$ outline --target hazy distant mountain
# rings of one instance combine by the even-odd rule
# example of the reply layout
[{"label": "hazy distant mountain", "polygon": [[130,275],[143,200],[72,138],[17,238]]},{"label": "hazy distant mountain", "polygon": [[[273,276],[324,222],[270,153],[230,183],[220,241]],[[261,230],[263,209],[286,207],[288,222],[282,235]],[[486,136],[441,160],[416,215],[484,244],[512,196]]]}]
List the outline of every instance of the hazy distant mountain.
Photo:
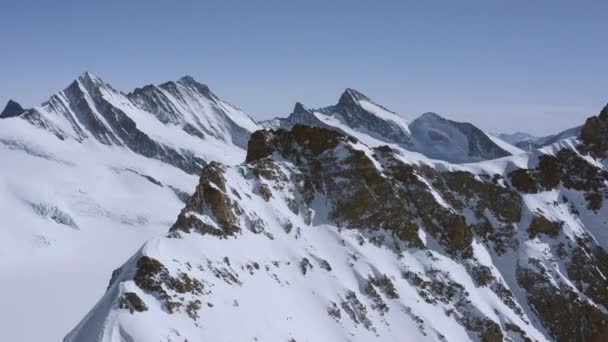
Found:
[{"label": "hazy distant mountain", "polygon": [[506,134],[508,133],[497,134],[498,137],[506,142],[511,144],[514,145],[520,142],[524,141],[535,140],[539,138],[528,133],[522,132],[516,132],[514,133]]},{"label": "hazy distant mountain", "polygon": [[319,109],[308,109],[299,103],[294,110],[287,118],[278,118],[260,123],[266,128],[283,128],[288,129],[297,124],[304,124],[335,129],[353,136],[371,146],[378,146],[382,144],[394,144],[414,152],[418,152],[430,158],[457,163],[473,162],[503,157],[511,154],[499,146],[481,130],[468,123],[461,123],[445,119],[434,113],[426,113],[411,123],[399,115],[376,103],[358,91],[351,89],[346,89],[336,105],[326,107]]},{"label": "hazy distant mountain", "polygon": [[527,151],[551,145],[563,139],[574,137],[578,136],[581,132],[582,126],[578,126],[563,131],[559,133],[542,137],[533,136],[527,133],[519,132],[508,134],[502,134],[496,135],[501,139],[523,150]]}]

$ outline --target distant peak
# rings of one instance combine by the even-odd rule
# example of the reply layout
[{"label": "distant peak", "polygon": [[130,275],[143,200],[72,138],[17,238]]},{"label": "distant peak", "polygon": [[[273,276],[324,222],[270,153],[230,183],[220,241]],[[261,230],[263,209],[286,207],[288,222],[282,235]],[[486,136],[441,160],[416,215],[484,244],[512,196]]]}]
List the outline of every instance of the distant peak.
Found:
[{"label": "distant peak", "polygon": [[343,95],[347,95],[358,100],[367,100],[368,98],[367,96],[356,90],[351,88],[346,88]]},{"label": "distant peak", "polygon": [[306,113],[310,111],[300,102],[296,102],[295,107],[294,105],[293,113],[295,114],[302,113]]},{"label": "distant peak", "polygon": [[13,99],[9,100],[4,109],[0,114],[0,118],[5,118],[14,117],[19,115],[24,112],[23,108],[18,102],[14,101],[12,100]]},{"label": "distant peak", "polygon": [[114,90],[100,78],[94,74],[88,71],[86,71],[79,75],[77,79],[70,84],[66,89],[70,89],[73,91],[79,91],[76,89],[83,89],[87,92],[94,93],[98,91],[102,88]]},{"label": "distant peak", "polygon": [[188,75],[185,75],[179,79],[178,82],[183,83],[198,83],[192,76]]},{"label": "distant peak", "polygon": [[338,105],[347,106],[357,105],[359,100],[369,100],[369,98],[360,92],[351,88],[347,88],[341,95],[339,100]]},{"label": "distant peak", "polygon": [[82,82],[86,82],[96,84],[104,84],[103,80],[94,74],[88,71],[84,71],[78,78],[78,80]]},{"label": "distant peak", "polygon": [[212,94],[208,86],[197,81],[191,76],[187,75],[185,75],[178,80],[177,83],[183,85],[187,87],[192,87],[196,89],[200,92],[205,95],[209,95]]},{"label": "distant peak", "polygon": [[419,117],[420,119],[433,120],[445,120],[444,118],[437,114],[433,112],[426,112]]}]

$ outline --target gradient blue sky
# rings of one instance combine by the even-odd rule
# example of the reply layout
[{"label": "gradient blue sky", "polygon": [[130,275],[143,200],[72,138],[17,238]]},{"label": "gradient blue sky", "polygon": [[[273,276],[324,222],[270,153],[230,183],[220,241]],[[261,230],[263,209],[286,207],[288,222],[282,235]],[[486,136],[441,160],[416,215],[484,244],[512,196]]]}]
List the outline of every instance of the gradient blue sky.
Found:
[{"label": "gradient blue sky", "polygon": [[537,134],[546,134],[581,124],[586,116],[597,113],[608,100],[608,2],[603,1],[193,1],[56,1],[0,0],[0,107],[11,97],[28,107],[42,103],[53,93],[64,88],[80,73],[89,69],[119,90],[129,91],[138,86],[175,79],[187,74],[210,86],[215,93],[259,119],[288,114],[297,100],[313,108],[333,104],[346,86],[358,89],[379,103],[411,119],[424,112],[433,111],[452,119],[472,122],[484,129],[503,132],[522,130]]}]

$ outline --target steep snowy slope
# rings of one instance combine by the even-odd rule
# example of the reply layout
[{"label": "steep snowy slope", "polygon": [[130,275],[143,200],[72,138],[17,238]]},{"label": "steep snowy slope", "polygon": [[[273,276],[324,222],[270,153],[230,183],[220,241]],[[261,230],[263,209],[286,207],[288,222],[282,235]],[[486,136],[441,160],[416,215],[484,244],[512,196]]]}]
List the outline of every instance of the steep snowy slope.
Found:
[{"label": "steep snowy slope", "polygon": [[501,148],[490,138],[483,132],[470,123],[461,123],[445,119],[434,113],[425,113],[410,124],[410,128],[412,139],[418,151],[431,158],[445,160],[454,163],[461,163],[493,159],[508,156],[510,153]]},{"label": "steep snowy slope", "polygon": [[197,187],[167,235],[150,240],[113,275],[106,294],[64,341],[251,340],[268,341],[404,341],[527,340],[600,341],[608,334],[608,276],[606,221],[608,210],[603,203],[608,193],[608,173],[601,161],[608,157],[608,107],[585,124],[579,140],[571,139],[533,153],[460,166],[420,159],[398,147],[370,147],[355,138],[333,130],[296,125],[290,130],[257,131],[249,141],[246,162],[232,167],[213,162],[204,168]]},{"label": "steep snowy slope", "polygon": [[302,124],[328,128],[333,128],[356,137],[370,146],[379,146],[383,144],[393,144],[411,151],[420,153],[430,158],[457,163],[464,163],[499,158],[513,154],[508,150],[521,152],[516,148],[489,136],[471,124],[456,122],[444,119],[433,113],[427,113],[410,123],[399,115],[377,104],[366,96],[352,89],[346,89],[336,105],[314,110],[308,109],[298,103],[292,114],[285,118],[278,118],[261,123],[266,128],[278,128],[289,129],[297,124]]},{"label": "steep snowy slope", "polygon": [[165,231],[172,222],[195,186],[202,167],[213,159],[229,164],[245,159],[246,150],[242,148],[256,125],[241,111],[222,101],[205,87],[188,78],[158,86],[147,86],[149,93],[137,90],[132,94],[122,94],[90,73],[85,73],[64,90],[54,95],[40,107],[25,109],[10,103],[0,120],[0,271],[4,275],[0,290],[4,309],[0,311],[0,341],[58,341],[75,325],[105,290],[108,275],[149,238]]}]

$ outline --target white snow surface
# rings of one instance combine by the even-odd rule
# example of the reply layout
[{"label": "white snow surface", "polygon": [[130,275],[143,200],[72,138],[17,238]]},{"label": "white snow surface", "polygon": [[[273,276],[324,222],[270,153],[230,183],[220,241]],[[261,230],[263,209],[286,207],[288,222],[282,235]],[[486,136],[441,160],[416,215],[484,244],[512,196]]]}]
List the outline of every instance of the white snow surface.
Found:
[{"label": "white snow surface", "polygon": [[[59,341],[77,323],[104,292],[112,272],[147,240],[167,231],[183,206],[180,196],[186,198],[193,191],[198,179],[198,174],[189,174],[170,164],[135,153],[118,140],[112,144],[99,143],[88,129],[82,115],[68,97],[68,90],[58,93],[34,111],[53,126],[47,129],[37,127],[20,117],[0,120],[0,235],[0,271],[4,276],[0,289],[4,309],[0,311],[0,341]],[[140,109],[123,94],[113,89],[94,75],[85,73],[76,82],[92,108],[94,117],[111,132],[115,130],[99,113],[92,103],[86,84],[95,83],[104,98],[131,118],[139,129],[156,141],[180,151],[187,151],[206,161],[217,160],[229,164],[240,163],[245,157],[245,150],[231,142],[228,119],[250,132],[257,128],[257,124],[238,109],[214,97],[214,101],[208,100],[181,85],[183,92],[191,96],[173,100],[183,116],[183,123],[189,122],[222,135],[199,138],[185,132],[180,124],[163,123],[153,114]],[[63,141],[53,133],[63,132]],[[221,116],[215,107],[222,107]]]},{"label": "white snow surface", "polygon": [[[261,218],[268,236],[243,229],[239,237],[225,239],[192,233],[181,239],[170,239],[165,234],[185,205],[179,197],[193,192],[199,177],[157,159],[147,158],[126,147],[120,139],[108,144],[96,140],[65,90],[34,110],[47,128],[39,128],[18,117],[0,120],[0,219],[0,273],[7,275],[0,286],[5,310],[0,310],[0,338],[9,341],[59,341],[71,330],[65,341],[197,341],[201,340],[226,341],[256,340],[261,341],[365,341],[440,340],[459,341],[476,339],[446,313],[451,304],[429,304],[401,276],[406,269],[424,276],[432,270],[465,286],[475,309],[499,323],[510,321],[526,327],[525,333],[541,342],[549,338],[525,304],[521,316],[504,304],[490,289],[477,287],[461,265],[447,257],[428,233],[419,231],[429,251],[405,251],[399,259],[392,250],[372,244],[368,235],[355,231],[339,229],[328,220],[324,198],[315,198],[312,224],[286,207],[289,191],[279,192],[271,186],[273,196],[269,203],[262,200],[251,180],[243,176],[247,165],[236,165],[245,159],[246,134],[261,127],[242,111],[211,94],[203,96],[191,86],[189,78],[172,83],[180,96],[162,86],[152,86],[155,94],[164,94],[175,113],[168,119],[157,115],[128,95],[115,90],[88,72],[76,81],[99,124],[118,137],[116,130],[98,111],[89,88],[92,82],[105,100],[133,120],[137,128],[162,145],[207,161],[215,160],[231,166],[226,169],[227,184],[241,195],[226,193],[245,210],[245,216]],[[508,288],[515,283],[515,264],[532,256],[542,258],[545,243],[539,239],[528,241],[525,230],[532,211],[540,209],[549,216],[565,222],[564,234],[572,236],[586,230],[602,246],[607,249],[606,206],[598,214],[587,209],[582,193],[564,189],[524,196],[526,214],[518,226],[518,238],[526,241],[526,253],[499,256],[476,241],[473,246],[476,259],[488,267]],[[113,270],[123,265],[122,280],[132,277],[137,259],[144,255],[160,260],[174,276],[181,271],[203,280],[211,291],[194,321],[183,310],[169,315],[154,297],[142,291],[131,280],[117,281],[105,292]],[[440,170],[463,170],[479,175],[505,174],[518,167],[531,167],[537,155],[575,146],[576,141],[571,138],[528,154],[489,134],[490,140],[514,156],[461,165],[433,159],[424,151],[415,152],[379,139],[365,129],[348,127],[339,116],[314,112],[315,117],[354,136],[361,142],[355,147],[371,157],[370,147],[388,145],[397,151],[398,160],[412,164],[426,164]],[[383,314],[372,308],[374,301],[362,293],[369,277],[385,276],[394,281],[400,298],[390,298],[380,288],[376,289],[389,309]],[[409,121],[371,102],[360,99],[359,104],[378,117],[394,122],[410,135]],[[117,301],[124,292],[134,292],[146,302],[150,310],[134,314],[117,308]],[[371,323],[367,328],[358,314],[356,320],[349,318],[341,303],[347,301],[352,309],[358,305],[346,297],[349,290],[365,308]],[[214,275],[217,270],[227,270],[241,280],[241,285],[230,284]],[[581,213],[575,217],[565,205],[552,205],[564,193]],[[327,313],[332,301],[342,309],[342,318],[334,319]],[[429,184],[429,190],[442,206],[449,205]],[[306,257],[313,267],[302,275],[301,262]],[[286,173],[294,168],[286,161],[277,162]],[[204,137],[187,133],[187,127],[195,127]],[[283,227],[287,219],[295,224],[289,233]],[[464,153],[461,144],[446,153]],[[323,260],[331,264],[331,272],[323,268]],[[513,291],[519,303],[525,294]]]},{"label": "white snow surface", "polygon": [[[427,250],[402,248],[400,255],[386,245],[373,244],[373,237],[392,238],[381,230],[375,233],[337,228],[328,218],[326,200],[319,193],[313,202],[311,222],[289,209],[286,202],[294,193],[289,183],[280,191],[272,180],[259,180],[271,190],[272,196],[267,203],[259,194],[257,181],[247,176],[251,171],[247,164],[225,169],[226,195],[245,211],[241,214],[241,232],[234,237],[223,238],[195,233],[184,233],[181,238],[161,236],[148,241],[123,267],[121,276],[83,320],[66,338],[66,342],[78,341],[169,340],[179,339],[224,341],[235,340],[283,341],[291,339],[306,341],[461,341],[477,339],[451,316],[444,313],[453,308],[452,303],[427,302],[414,285],[404,280],[403,272],[414,272],[427,281],[431,275],[446,282],[453,281],[463,286],[474,311],[482,314],[500,325],[511,322],[523,328],[528,336],[539,341],[551,340],[528,306],[523,294],[514,290],[521,313],[508,306],[488,287],[478,287],[462,265],[447,256],[440,245],[422,230]],[[554,207],[559,191],[524,195],[524,215],[517,227],[517,237],[525,246],[518,254],[510,253],[499,255],[477,240],[472,243],[474,259],[481,265],[489,267],[493,275],[507,288],[518,289],[514,273],[517,265],[526,265],[529,256],[553,265],[544,255],[542,239],[529,240],[526,231],[531,212],[541,210],[551,219],[565,221],[564,234],[573,236],[587,230],[565,205]],[[169,314],[155,297],[137,287],[132,279],[137,261],[143,255],[160,261],[174,275],[184,272],[204,282],[206,291],[203,296],[184,295],[187,299],[202,299],[202,307],[193,319],[183,310]],[[404,161],[428,163],[439,169],[469,171],[479,175],[504,174],[514,167],[526,167],[531,155],[523,154],[475,164],[455,165],[401,155]],[[379,287],[375,288],[388,310],[378,309],[376,300],[365,292],[371,278],[385,276],[391,280],[399,296],[395,298]],[[135,292],[148,306],[148,311],[133,313],[116,307],[125,292]],[[264,225],[262,233],[247,229],[246,217],[260,219]],[[295,165],[277,158],[275,162],[284,173],[294,172]],[[350,146],[371,156],[370,149],[358,141]],[[450,205],[427,183],[436,200],[443,206]],[[342,311],[339,319],[329,314],[334,304]],[[192,213],[214,224],[214,217],[199,213]],[[354,307],[365,308],[355,312],[351,318],[348,310]],[[226,280],[220,273],[230,274],[233,280]],[[294,223],[291,229],[285,230],[285,222]],[[516,341],[519,335],[504,330]],[[577,209],[586,210],[582,201]]]},{"label": "white snow surface", "polygon": [[[172,339],[227,341],[257,340],[262,341],[284,341],[293,338],[299,341],[441,341],[463,341],[473,339],[462,326],[444,313],[452,304],[426,303],[414,286],[402,279],[404,270],[424,273],[432,270],[465,286],[476,309],[496,319],[514,321],[524,325],[530,319],[518,315],[503,303],[488,288],[477,288],[463,267],[438,251],[405,251],[399,259],[390,248],[375,246],[365,234],[350,230],[341,230],[327,221],[323,200],[318,198],[312,225],[306,224],[301,216],[291,213],[283,200],[288,192],[273,191],[273,198],[266,204],[254,190],[251,181],[241,176],[247,172],[244,166],[227,169],[226,181],[242,198],[232,196],[248,214],[262,218],[266,226],[264,235],[245,230],[235,238],[221,239],[196,233],[185,234],[182,239],[159,237],[151,240],[123,266],[123,277],[128,277],[136,271],[135,261],[143,255],[159,260],[174,274],[185,272],[204,281],[208,292],[195,321],[184,312],[168,314],[152,296],[142,291],[130,280],[116,282],[81,323],[67,336],[65,341],[149,341]],[[391,298],[378,287],[377,291],[389,308],[384,314],[373,308],[374,301],[362,293],[370,277],[380,277],[386,275],[395,285],[400,298]],[[116,310],[117,300],[124,292],[136,292],[149,306],[148,311],[132,314],[126,310]],[[350,319],[343,307],[348,291],[353,291],[365,310],[356,320]],[[229,283],[212,275],[219,270],[230,272],[241,284]],[[480,259],[491,265],[491,255],[482,245],[476,244]],[[547,338],[532,325],[525,331],[540,342]],[[327,313],[333,302],[341,309],[341,319],[335,319]],[[293,231],[286,232],[282,226],[287,219],[294,223]],[[301,268],[305,257],[312,265],[304,275]],[[284,170],[291,170],[293,165],[282,164]],[[368,328],[363,322],[366,316],[371,321]],[[331,270],[323,269],[323,262],[330,264]]]}]

